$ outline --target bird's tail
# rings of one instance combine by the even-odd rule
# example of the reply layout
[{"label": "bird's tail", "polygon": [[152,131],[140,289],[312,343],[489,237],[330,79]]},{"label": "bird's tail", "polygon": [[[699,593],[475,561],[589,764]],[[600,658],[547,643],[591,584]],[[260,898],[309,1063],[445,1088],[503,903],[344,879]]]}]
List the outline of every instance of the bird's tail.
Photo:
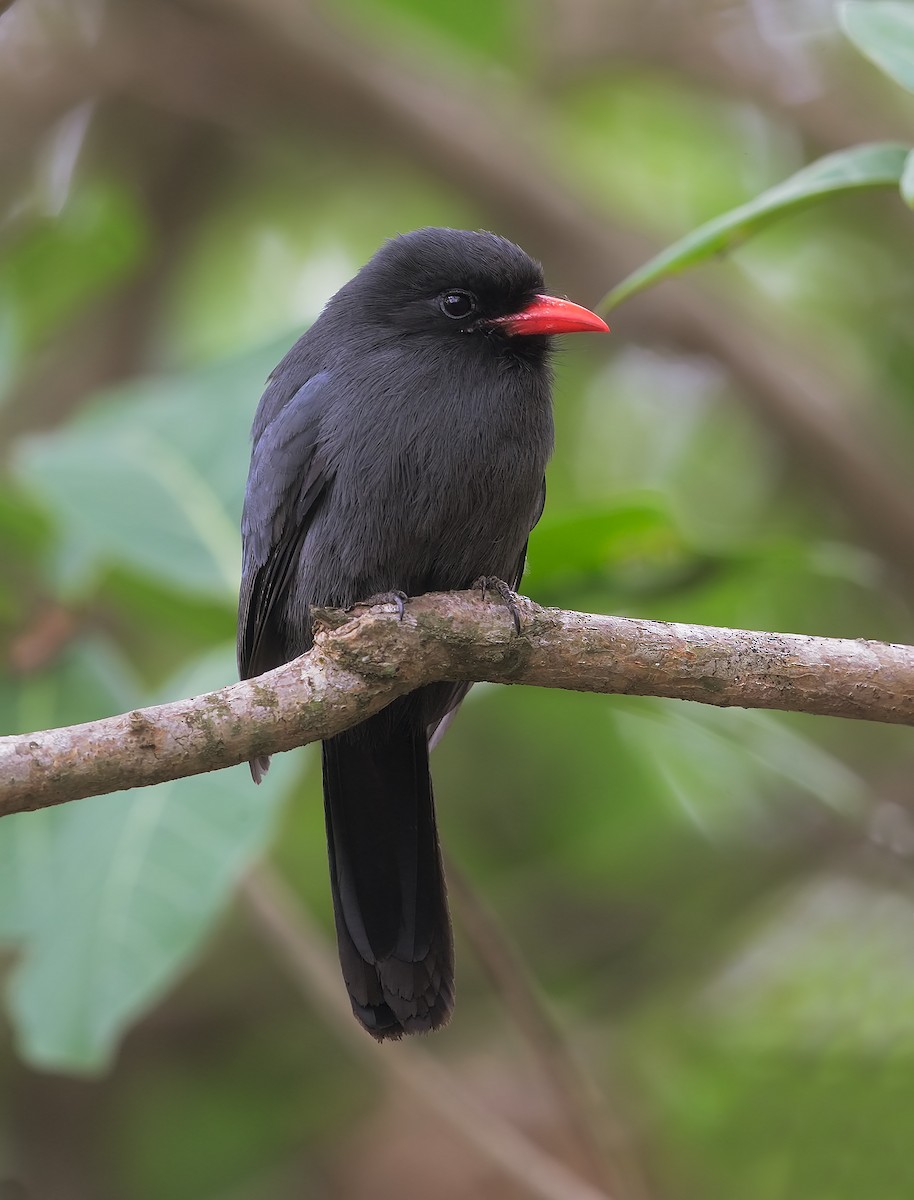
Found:
[{"label": "bird's tail", "polygon": [[323,780],[332,894],[342,972],[356,1019],[378,1040],[436,1029],[447,1022],[453,1006],[453,946],[436,826],[426,735],[396,704],[355,728],[323,743]]}]

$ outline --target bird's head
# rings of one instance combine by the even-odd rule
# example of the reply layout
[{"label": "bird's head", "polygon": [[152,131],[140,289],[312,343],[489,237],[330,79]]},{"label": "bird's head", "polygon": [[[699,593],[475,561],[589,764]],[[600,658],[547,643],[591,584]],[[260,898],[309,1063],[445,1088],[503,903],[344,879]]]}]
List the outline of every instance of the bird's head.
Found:
[{"label": "bird's head", "polygon": [[478,335],[496,339],[535,338],[544,348],[547,335],[584,331],[608,332],[608,327],[597,315],[572,302],[544,294],[542,267],[517,245],[493,233],[427,227],[389,240],[338,296],[348,304],[356,304],[363,319],[398,332],[450,336]]}]

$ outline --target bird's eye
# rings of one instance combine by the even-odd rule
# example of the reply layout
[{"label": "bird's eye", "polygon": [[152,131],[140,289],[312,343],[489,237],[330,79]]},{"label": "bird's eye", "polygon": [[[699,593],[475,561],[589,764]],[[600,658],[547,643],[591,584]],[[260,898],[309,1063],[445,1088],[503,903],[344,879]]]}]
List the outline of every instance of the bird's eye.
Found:
[{"label": "bird's eye", "polygon": [[474,297],[469,293],[462,291],[450,291],[442,294],[439,301],[440,307],[443,313],[450,318],[459,319],[467,316],[475,311],[476,305]]}]

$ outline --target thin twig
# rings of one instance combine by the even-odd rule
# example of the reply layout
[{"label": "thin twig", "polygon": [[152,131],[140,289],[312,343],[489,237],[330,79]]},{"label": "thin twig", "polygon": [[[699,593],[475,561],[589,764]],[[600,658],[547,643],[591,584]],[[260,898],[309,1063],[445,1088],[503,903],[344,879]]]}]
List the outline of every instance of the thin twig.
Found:
[{"label": "thin twig", "polygon": [[495,1113],[481,1107],[436,1059],[414,1046],[400,1043],[380,1046],[359,1029],[345,1001],[334,957],[326,947],[324,938],[284,882],[265,866],[248,875],[241,892],[262,936],[271,944],[309,1002],[313,1003],[353,1052],[388,1079],[409,1090],[481,1155],[540,1200],[611,1200],[607,1193],[590,1185]]}]

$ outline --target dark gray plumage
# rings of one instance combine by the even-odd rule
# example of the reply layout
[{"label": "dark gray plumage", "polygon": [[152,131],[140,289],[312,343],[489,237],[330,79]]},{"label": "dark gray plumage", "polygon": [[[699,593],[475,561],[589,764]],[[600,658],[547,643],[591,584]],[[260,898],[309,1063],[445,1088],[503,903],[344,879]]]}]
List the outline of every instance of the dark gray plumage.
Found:
[{"label": "dark gray plumage", "polygon": [[[540,267],[514,244],[491,234],[427,228],[389,241],[332,300],[273,372],[254,419],[252,458],[243,515],[243,573],[239,612],[238,658],[242,678],[252,677],[295,657],[312,645],[309,605],[349,606],[376,593],[465,589],[481,576],[497,576],[515,589],[521,577],[528,535],[543,509],[545,468],[553,443],[548,336],[516,327],[515,317],[538,303],[543,284]],[[370,720],[323,744],[324,795],[333,900],[343,974],[356,1018],[378,1039],[439,1027],[448,1019],[453,1003],[453,952],[428,765],[428,738],[467,689],[441,683],[404,697]],[[258,782],[269,761],[251,763]]]}]

